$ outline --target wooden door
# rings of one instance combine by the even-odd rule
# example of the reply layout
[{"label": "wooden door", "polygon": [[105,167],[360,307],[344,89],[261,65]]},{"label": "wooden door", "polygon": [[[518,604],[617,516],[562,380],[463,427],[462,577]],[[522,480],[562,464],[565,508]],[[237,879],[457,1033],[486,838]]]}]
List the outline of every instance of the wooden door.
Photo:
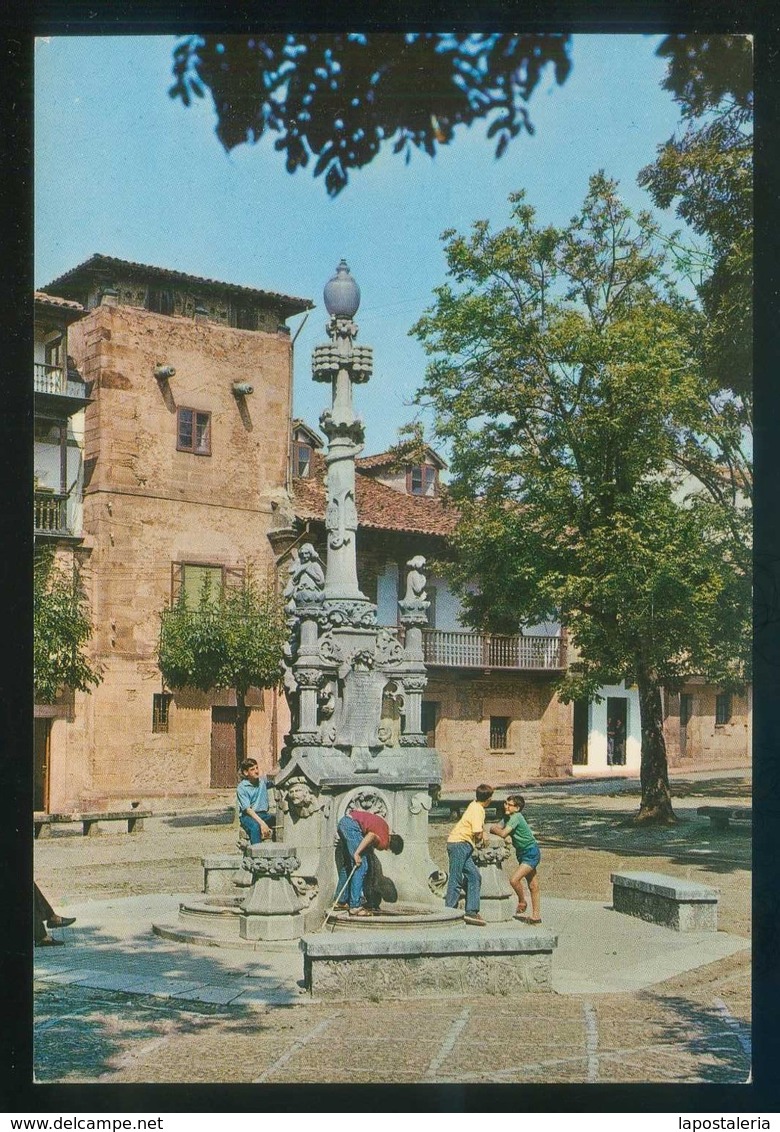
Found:
[{"label": "wooden door", "polygon": [[573,711],[573,752],[572,759],[573,765],[588,765],[588,737],[589,715],[589,704],[587,700],[575,700]]},{"label": "wooden door", "polygon": [[48,718],[34,718],[34,794],[33,807],[35,811],[49,811],[49,771],[51,730],[52,720]]},{"label": "wooden door", "polygon": [[211,765],[210,784],[212,788],[225,789],[234,787],[237,782],[236,737],[236,707],[212,707],[211,742]]}]

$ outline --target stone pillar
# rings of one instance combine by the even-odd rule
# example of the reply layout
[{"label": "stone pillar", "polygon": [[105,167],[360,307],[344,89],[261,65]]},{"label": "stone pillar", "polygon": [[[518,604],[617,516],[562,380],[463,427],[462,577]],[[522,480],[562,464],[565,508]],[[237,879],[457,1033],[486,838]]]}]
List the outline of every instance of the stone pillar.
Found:
[{"label": "stone pillar", "polygon": [[253,882],[251,890],[241,906],[240,919],[240,937],[249,940],[295,940],[303,935],[303,910],[306,904],[298,896],[291,882],[291,876],[298,869],[300,862],[293,849],[283,844],[266,842],[251,846],[246,853],[241,867],[251,873]]},{"label": "stone pillar", "polygon": [[480,913],[489,924],[513,919],[517,898],[508,881],[502,867],[503,863],[510,855],[510,849],[504,838],[491,837],[484,846],[476,848],[473,855],[474,861],[480,869],[482,879],[480,901]]}]

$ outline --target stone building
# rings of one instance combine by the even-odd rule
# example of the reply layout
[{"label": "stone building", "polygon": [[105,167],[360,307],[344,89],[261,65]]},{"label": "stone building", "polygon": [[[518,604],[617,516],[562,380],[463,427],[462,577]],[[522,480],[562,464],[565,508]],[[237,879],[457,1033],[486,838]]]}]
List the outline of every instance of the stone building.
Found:
[{"label": "stone building", "polygon": [[[470,789],[483,779],[498,784],[566,774],[571,766],[571,707],[562,704],[552,691],[552,682],[565,662],[565,639],[558,625],[540,626],[525,634],[502,636],[473,632],[460,621],[460,603],[435,565],[450,556],[448,541],[458,517],[441,492],[439,475],[446,465],[431,448],[419,465],[397,468],[391,452],[357,459],[356,502],[360,525],[357,548],[359,581],[363,591],[376,606],[379,624],[396,626],[408,559],[419,554],[426,558],[429,627],[422,633],[428,682],[423,701],[423,728],[441,757],[444,787]],[[325,546],[325,510],[324,461],[312,440],[303,473],[294,478],[296,542],[311,541],[322,554]],[[295,433],[302,440],[315,434],[308,428]]]},{"label": "stone building", "polygon": [[[275,577],[274,531],[291,523],[289,488],[292,399],[292,344],[286,319],[313,306],[307,300],[96,255],[51,283],[46,290],[82,306],[87,314],[71,328],[69,347],[90,394],[84,416],[83,490],[84,580],[95,628],[91,649],[93,662],[102,670],[103,682],[88,695],[76,694],[69,729],[67,764],[51,775],[49,807],[62,810],[114,801],[199,794],[235,784],[235,696],[229,692],[175,692],[163,687],[155,656],[162,612],[183,588],[188,599],[198,597],[205,577],[216,587],[232,584],[248,568],[264,581]],[[248,697],[247,753],[258,757],[266,770],[280,740],[275,694],[255,691]]]},{"label": "stone building", "polygon": [[[396,625],[406,561],[417,553],[428,558],[429,627],[423,634],[429,680],[423,703],[424,725],[441,758],[444,788],[465,789],[481,779],[500,785],[549,777],[639,774],[641,754],[641,724],[637,689],[621,684],[600,689],[601,702],[562,704],[552,690],[552,681],[572,658],[563,629],[556,623],[528,628],[512,637],[474,632],[460,621],[461,604],[435,566],[450,556],[448,541],[458,517],[441,492],[439,474],[446,465],[431,448],[420,465],[399,468],[389,451],[357,460],[358,571],[361,588],[377,605],[380,624]],[[750,716],[748,695],[732,695],[700,680],[693,680],[678,695],[664,694],[665,735],[670,768],[691,769],[744,766],[750,762]],[[324,462],[319,453],[322,443],[315,432],[297,420],[293,443],[305,450],[293,476],[297,543],[308,539],[324,551]]]}]

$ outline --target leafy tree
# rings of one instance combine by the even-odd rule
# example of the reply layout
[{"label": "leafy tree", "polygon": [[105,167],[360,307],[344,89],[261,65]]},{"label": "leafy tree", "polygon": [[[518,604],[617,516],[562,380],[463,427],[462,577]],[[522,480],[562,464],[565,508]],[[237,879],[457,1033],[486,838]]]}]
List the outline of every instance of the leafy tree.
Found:
[{"label": "leafy tree", "polygon": [[281,603],[273,589],[260,587],[248,573],[238,586],[227,587],[214,601],[209,579],[205,578],[197,608],[188,608],[183,587],[174,608],[163,612],[158,648],[158,663],[165,683],[172,689],[193,687],[205,692],[214,689],[232,689],[236,695],[236,756],[238,765],[245,758],[246,696],[251,687],[270,688],[279,682],[282,649],[288,634]]},{"label": "leafy tree", "polygon": [[92,626],[86,601],[77,571],[67,572],[64,567],[56,565],[52,551],[47,546],[36,550],[33,579],[34,589],[34,690],[37,703],[52,704],[64,687],[86,692],[101,681],[100,675],[89,663],[84,649],[92,636]]},{"label": "leafy tree", "polygon": [[[502,156],[512,138],[535,131],[526,107],[546,67],[551,66],[559,86],[571,73],[570,34],[432,33],[369,32],[349,34],[194,35],[183,38],[174,51],[172,96],[187,105],[210,90],[217,116],[217,135],[226,150],[276,133],[275,149],[284,153],[287,171],[292,173],[314,159],[314,176],[325,174],[326,192],[335,197],[347,184],[349,171],[368,165],[386,144],[409,161],[413,147],[434,156],[438,146],[450,144],[458,126],[489,118],[488,139],[496,138],[496,156]],[[735,66],[732,42],[740,37],[671,35],[664,38],[658,51],[670,58],[668,89],[691,91],[692,106],[704,88],[717,98],[725,83],[740,93],[750,85],[750,68],[743,56]]]},{"label": "leafy tree", "polygon": [[[664,249],[649,213],[633,218],[618,196],[615,183],[595,175],[580,213],[564,228],[540,227],[522,192],[512,195],[512,225],[496,233],[478,221],[468,238],[451,231],[443,235],[450,282],[436,289],[436,303],[412,329],[432,357],[418,400],[435,408],[437,435],[452,445],[451,490],[463,514],[454,540],[458,559],[451,575],[473,626],[515,632],[518,623],[562,617],[580,657],[558,684],[561,698],[594,697],[599,686],[623,679],[638,687],[642,724],[640,821],[673,821],[662,721],[662,687],[673,690],[694,673],[730,685],[742,678],[748,645],[749,580],[744,565],[733,560],[733,527],[748,522],[739,510],[719,505],[679,468],[679,449],[697,437],[700,420],[717,439],[720,421],[694,347],[703,320],[692,302],[680,297],[664,267]],[[709,448],[702,441],[697,454],[703,464]],[[714,474],[714,454],[705,471]]]},{"label": "leafy tree", "polygon": [[246,141],[256,142],[268,132],[278,134],[275,149],[285,152],[287,172],[293,172],[315,158],[314,176],[324,173],[327,192],[334,197],[347,185],[348,171],[369,164],[386,141],[409,161],[413,146],[434,157],[437,146],[449,144],[457,127],[491,116],[487,137],[496,139],[496,156],[502,155],[512,137],[534,130],[525,105],[549,64],[561,85],[570,71],[570,36],[463,33],[370,33],[346,34],[279,34],[248,37],[211,35],[186,37],[174,50],[174,82],[169,93],[189,105],[192,94],[201,98],[209,87],[218,117],[217,135],[227,151]]},{"label": "leafy tree", "polygon": [[707,319],[702,340],[703,360],[720,388],[732,390],[743,399],[748,424],[752,369],[752,145],[752,46],[748,36],[679,37],[662,45],[658,52],[670,60],[665,84],[680,105],[684,129],[659,147],[657,159],[640,172],[639,183],[649,189],[655,204],[666,209],[675,204],[677,213],[707,244],[694,262],[698,270],[697,287]]}]

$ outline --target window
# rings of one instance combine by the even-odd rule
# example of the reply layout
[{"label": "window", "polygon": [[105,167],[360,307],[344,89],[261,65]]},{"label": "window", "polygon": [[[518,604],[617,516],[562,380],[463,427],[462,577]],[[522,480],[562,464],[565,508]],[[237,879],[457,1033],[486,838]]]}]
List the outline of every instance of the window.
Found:
[{"label": "window", "polygon": [[312,453],[312,449],[309,445],[298,442],[296,446],[295,466],[294,475],[300,478],[307,478],[310,473]]},{"label": "window", "polygon": [[716,696],[716,725],[724,725],[730,722],[732,715],[732,698],[730,693],[721,693]]},{"label": "window", "polygon": [[63,363],[63,335],[45,344],[45,364],[49,366],[62,367]]},{"label": "window", "polygon": [[411,467],[407,474],[407,491],[412,494],[423,495],[435,495],[436,469],[432,464],[424,464]]},{"label": "window", "polygon": [[436,735],[435,737],[439,705],[438,702],[422,700],[421,705],[421,730],[426,736],[427,745],[430,747],[435,747]]},{"label": "window", "polygon": [[508,743],[508,733],[510,721],[509,717],[490,716],[490,749],[495,750],[503,750],[507,749]]},{"label": "window", "polygon": [[211,414],[187,408],[179,408],[177,414],[178,433],[177,438],[177,449],[203,455],[211,455]]},{"label": "window", "polygon": [[168,693],[153,694],[153,704],[152,727],[152,732],[168,732],[169,728],[169,710],[172,699],[172,694]]},{"label": "window", "polygon": [[174,297],[172,289],[149,287],[147,295],[146,306],[148,310],[157,313],[170,316],[174,314]]},{"label": "window", "polygon": [[209,603],[217,603],[222,595],[223,581],[223,570],[221,566],[193,564],[181,564],[180,588],[184,593],[184,599],[186,607],[192,609],[197,608],[200,603],[202,595],[207,591]]}]

